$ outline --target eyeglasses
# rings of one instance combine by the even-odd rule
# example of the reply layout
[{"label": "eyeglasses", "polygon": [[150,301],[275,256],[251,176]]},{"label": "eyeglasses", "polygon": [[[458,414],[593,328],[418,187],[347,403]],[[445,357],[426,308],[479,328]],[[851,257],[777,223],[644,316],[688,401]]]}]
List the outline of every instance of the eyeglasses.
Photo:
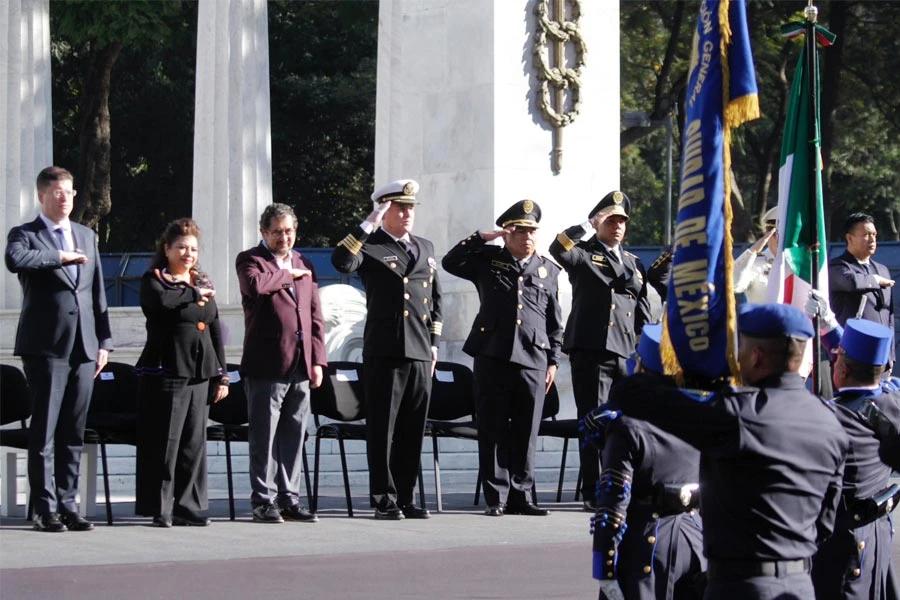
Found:
[{"label": "eyeglasses", "polygon": [[288,228],[290,229],[271,230],[267,230],[268,234],[274,237],[290,237],[296,233],[296,228]]},{"label": "eyeglasses", "polygon": [[71,198],[77,195],[77,190],[64,190],[56,189],[51,192],[52,197],[56,199],[60,199],[64,197],[69,197]]}]

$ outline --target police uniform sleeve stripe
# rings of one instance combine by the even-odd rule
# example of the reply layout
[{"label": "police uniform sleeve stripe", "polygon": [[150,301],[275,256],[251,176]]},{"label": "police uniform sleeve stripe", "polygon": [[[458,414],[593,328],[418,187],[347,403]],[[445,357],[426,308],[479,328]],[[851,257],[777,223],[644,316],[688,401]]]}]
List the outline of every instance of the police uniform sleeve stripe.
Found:
[{"label": "police uniform sleeve stripe", "polygon": [[442,326],[443,326],[442,322],[433,322],[430,329],[430,333],[434,335],[438,336],[442,335]]}]

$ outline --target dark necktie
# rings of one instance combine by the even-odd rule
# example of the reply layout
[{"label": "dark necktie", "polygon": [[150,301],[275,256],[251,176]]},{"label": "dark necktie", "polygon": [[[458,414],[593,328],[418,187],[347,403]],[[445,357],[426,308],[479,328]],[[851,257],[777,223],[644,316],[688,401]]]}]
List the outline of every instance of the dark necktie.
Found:
[{"label": "dark necktie", "polygon": [[[58,227],[53,230],[56,235],[56,241],[59,248],[66,252],[71,252],[72,249],[62,227]],[[71,264],[64,265],[63,268],[72,280],[73,281],[77,281],[77,265]]]},{"label": "dark necktie", "polygon": [[412,262],[416,261],[417,257],[415,245],[410,241],[405,240],[401,239],[399,242],[406,252]]}]

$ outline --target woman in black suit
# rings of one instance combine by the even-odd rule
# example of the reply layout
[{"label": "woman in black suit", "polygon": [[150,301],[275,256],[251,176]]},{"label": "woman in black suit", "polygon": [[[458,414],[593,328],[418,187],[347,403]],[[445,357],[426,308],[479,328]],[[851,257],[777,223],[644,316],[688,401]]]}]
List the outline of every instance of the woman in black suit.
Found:
[{"label": "woman in black suit", "polygon": [[136,475],[136,514],[153,517],[153,525],[160,527],[179,525],[207,526],[210,522],[207,516],[206,428],[209,398],[216,402],[228,395],[228,382],[224,349],[213,286],[197,265],[199,229],[193,219],[183,218],[169,224],[160,240],[149,270],[143,275],[141,287],[141,307],[146,317],[147,339],[142,353],[136,365],[139,376],[139,422]]}]

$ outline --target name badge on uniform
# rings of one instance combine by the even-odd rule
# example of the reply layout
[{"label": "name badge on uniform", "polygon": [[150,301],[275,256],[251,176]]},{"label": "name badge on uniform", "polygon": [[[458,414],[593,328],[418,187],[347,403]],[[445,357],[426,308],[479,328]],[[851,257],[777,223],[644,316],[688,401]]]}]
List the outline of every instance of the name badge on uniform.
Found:
[{"label": "name badge on uniform", "polygon": [[491,262],[491,266],[499,268],[505,270],[509,270],[511,266],[510,264],[502,261],[496,260],[492,260]]},{"label": "name badge on uniform", "polygon": [[539,278],[546,278],[548,274],[547,270],[544,266],[540,266],[537,270],[537,275],[538,273]]},{"label": "name badge on uniform", "polygon": [[394,261],[398,260],[398,257],[396,255],[392,255],[392,256],[383,257],[383,261],[385,262]]},{"label": "name badge on uniform", "polygon": [[592,254],[591,258],[592,262],[600,264],[605,264],[607,261],[606,257],[603,255]]}]

